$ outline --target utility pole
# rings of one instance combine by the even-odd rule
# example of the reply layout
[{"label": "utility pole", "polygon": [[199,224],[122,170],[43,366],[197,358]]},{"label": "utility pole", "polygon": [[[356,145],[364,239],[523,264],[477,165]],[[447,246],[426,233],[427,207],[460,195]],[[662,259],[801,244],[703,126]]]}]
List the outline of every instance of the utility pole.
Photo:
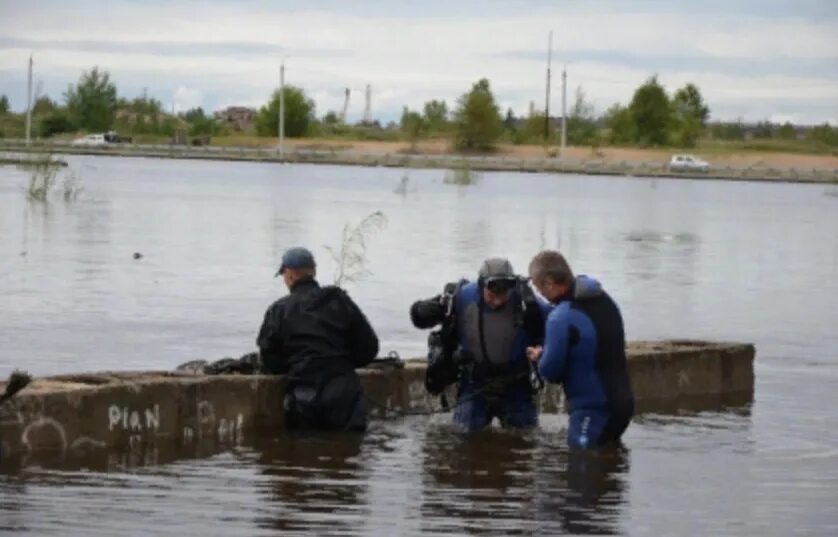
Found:
[{"label": "utility pole", "polygon": [[365,90],[365,106],[363,120],[366,125],[372,124],[371,115],[371,88],[370,84],[367,84]]},{"label": "utility pole", "polygon": [[30,55],[28,67],[27,99],[26,128],[26,144],[28,147],[31,143],[31,126],[32,104],[32,84],[33,62],[32,54]]},{"label": "utility pole", "polygon": [[561,154],[564,155],[566,144],[567,118],[566,109],[566,84],[567,80],[566,65],[565,65],[562,72],[562,113],[561,136]]},{"label": "utility pole", "polygon": [[547,70],[546,75],[546,95],[545,112],[544,137],[545,145],[550,143],[549,142],[550,127],[549,129],[550,115],[549,107],[550,105],[551,81],[551,71],[552,49],[552,31],[549,32],[548,43]]},{"label": "utility pole", "polygon": [[284,80],[284,61],[280,66],[279,76],[280,78],[279,104],[278,119],[278,126],[279,154],[281,160],[284,155]]}]

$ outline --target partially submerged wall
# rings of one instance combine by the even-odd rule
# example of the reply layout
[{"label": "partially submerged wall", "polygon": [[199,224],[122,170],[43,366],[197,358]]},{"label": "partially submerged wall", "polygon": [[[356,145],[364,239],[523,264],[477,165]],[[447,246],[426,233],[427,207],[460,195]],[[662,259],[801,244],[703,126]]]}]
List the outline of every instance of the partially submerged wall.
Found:
[{"label": "partially submerged wall", "polygon": [[[275,376],[209,376],[162,372],[106,372],[50,377],[36,380],[0,409],[0,456],[25,456],[41,452],[77,453],[99,448],[123,447],[134,448],[152,443],[188,447],[207,441],[237,443],[245,432],[278,431],[283,425],[282,406],[285,378]],[[753,363],[755,351],[753,345],[691,341],[663,341],[659,342],[634,342],[629,345],[629,369],[639,411],[668,410],[685,406],[692,408],[716,408],[719,404],[751,402],[754,384]],[[398,416],[406,412],[429,412],[439,410],[439,401],[424,391],[424,360],[409,360],[400,368],[388,364],[363,370],[361,374],[372,417]],[[563,404],[559,386],[550,386],[540,396],[542,412],[557,412]]]}]

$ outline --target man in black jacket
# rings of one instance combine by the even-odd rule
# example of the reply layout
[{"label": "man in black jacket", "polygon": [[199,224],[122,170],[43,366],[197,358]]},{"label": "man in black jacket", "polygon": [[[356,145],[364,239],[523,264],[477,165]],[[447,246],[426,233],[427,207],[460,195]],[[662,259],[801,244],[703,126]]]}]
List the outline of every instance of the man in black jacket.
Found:
[{"label": "man in black jacket", "polygon": [[257,338],[263,372],[273,374],[288,374],[288,382],[284,404],[286,415],[286,425],[290,428],[307,428],[363,431],[366,427],[366,407],[359,378],[354,369],[367,365],[376,357],[379,347],[377,336],[360,309],[342,289],[334,286],[321,287],[315,279],[316,271],[313,255],[305,248],[295,247],[285,252],[277,276],[281,275],[290,293],[269,306]]}]

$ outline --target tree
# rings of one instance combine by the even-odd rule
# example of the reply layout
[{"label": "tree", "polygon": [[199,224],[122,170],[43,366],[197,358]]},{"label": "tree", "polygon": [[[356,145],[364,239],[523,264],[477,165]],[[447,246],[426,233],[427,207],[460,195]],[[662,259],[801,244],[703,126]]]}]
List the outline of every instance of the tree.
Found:
[{"label": "tree", "polygon": [[426,130],[427,124],[424,117],[417,112],[411,111],[406,107],[404,107],[400,123],[401,130],[411,143],[412,147],[415,147],[416,143],[425,130]]},{"label": "tree", "polygon": [[671,140],[674,144],[683,147],[694,147],[705,127],[709,114],[709,109],[705,104],[699,90],[694,84],[690,83],[676,91],[672,101]]},{"label": "tree", "polygon": [[493,148],[494,144],[503,133],[503,125],[499,110],[491,91],[489,81],[484,78],[473,85],[471,91],[461,96],[458,100],[458,105],[454,114],[455,132],[455,145],[458,149],[471,150],[488,150]]},{"label": "tree", "polygon": [[144,93],[132,100],[120,99],[117,108],[116,120],[118,129],[130,132],[132,134],[158,134],[163,132],[161,123],[166,115],[163,110],[162,102]]},{"label": "tree", "polygon": [[584,89],[580,86],[576,89],[574,105],[568,118],[567,133],[567,140],[570,145],[590,145],[596,142],[597,136],[597,129],[594,114],[594,106],[586,101]]},{"label": "tree", "polygon": [[[303,89],[295,86],[285,86],[283,90],[284,104],[284,134],[290,137],[301,137],[306,135],[315,118],[315,103],[307,97]],[[280,90],[276,90],[273,94],[271,100],[264,106],[260,110],[256,120],[256,128],[258,136],[278,136],[278,123]]]},{"label": "tree", "polygon": [[513,108],[508,108],[503,123],[505,128],[513,133],[513,135],[516,130],[517,120],[512,109]]},{"label": "tree", "polygon": [[433,132],[439,132],[445,130],[448,124],[448,109],[445,101],[437,100],[432,100],[424,103],[424,120],[429,130]]},{"label": "tree", "polygon": [[114,121],[117,105],[117,93],[115,85],[111,83],[108,71],[99,71],[97,66],[90,71],[82,74],[76,86],[69,86],[64,96],[70,118],[80,127],[88,131],[105,131],[110,129]]},{"label": "tree", "polygon": [[323,117],[322,122],[325,125],[334,126],[340,123],[337,113],[334,111],[328,111]]},{"label": "tree", "polygon": [[777,134],[780,139],[787,140],[793,140],[797,137],[797,133],[795,127],[789,122],[787,122],[778,129]]},{"label": "tree", "polygon": [[35,102],[33,106],[32,112],[33,116],[39,116],[51,114],[57,107],[56,103],[46,96],[40,96]]},{"label": "tree", "polygon": [[773,137],[774,127],[771,122],[767,121],[763,121],[757,123],[755,130],[753,132],[753,138],[758,139],[769,139]]},{"label": "tree", "polygon": [[514,131],[512,135],[512,140],[514,144],[529,144],[544,143],[544,134],[545,116],[543,112],[534,112],[523,120]]},{"label": "tree", "polygon": [[40,122],[40,135],[45,138],[58,134],[69,132],[74,132],[77,128],[71,119],[67,111],[63,109],[56,108]]},{"label": "tree", "polygon": [[190,125],[189,132],[191,136],[214,135],[218,133],[218,127],[215,122],[214,118],[207,116],[201,107],[197,107],[189,110],[183,114],[183,119]]},{"label": "tree", "polygon": [[744,126],[741,120],[740,120],[735,123],[716,123],[711,125],[710,129],[712,137],[722,140],[744,140],[745,131],[744,130]]},{"label": "tree", "polygon": [[608,139],[609,143],[618,145],[631,144],[637,139],[636,125],[630,109],[619,104],[615,104],[606,111],[603,119],[608,131]]},{"label": "tree", "polygon": [[812,128],[808,135],[809,139],[829,145],[829,146],[838,147],[838,129],[831,127],[829,123],[825,123],[822,125]]},{"label": "tree", "polygon": [[670,120],[670,106],[669,99],[664,89],[657,81],[657,77],[653,76],[636,90],[629,107],[635,127],[635,141],[645,145],[666,145],[668,140],[668,132]]},{"label": "tree", "polygon": [[1,95],[0,96],[0,114],[5,114],[9,112],[10,108],[10,104],[8,98],[5,94]]}]

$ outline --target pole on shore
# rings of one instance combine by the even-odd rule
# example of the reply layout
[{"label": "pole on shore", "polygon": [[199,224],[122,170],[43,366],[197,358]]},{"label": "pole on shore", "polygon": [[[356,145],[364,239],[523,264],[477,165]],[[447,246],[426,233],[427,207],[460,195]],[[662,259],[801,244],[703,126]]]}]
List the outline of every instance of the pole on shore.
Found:
[{"label": "pole on shore", "polygon": [[282,159],[284,155],[284,62],[280,64],[279,77],[279,85],[280,89],[279,94],[278,128],[278,139],[279,145],[278,147],[280,159]]},{"label": "pole on shore", "polygon": [[561,135],[561,153],[563,156],[566,146],[567,121],[566,104],[566,84],[567,80],[566,65],[562,72],[562,112]]},{"label": "pole on shore", "polygon": [[31,54],[30,55],[28,66],[27,98],[26,125],[26,144],[28,147],[31,143],[31,127],[32,105],[32,85],[33,63],[33,58]]},{"label": "pole on shore", "polygon": [[545,110],[544,137],[545,145],[549,144],[549,138],[550,130],[549,126],[550,118],[550,105],[551,83],[551,71],[552,49],[552,31],[550,31],[548,38],[548,49],[547,62],[546,83]]}]

